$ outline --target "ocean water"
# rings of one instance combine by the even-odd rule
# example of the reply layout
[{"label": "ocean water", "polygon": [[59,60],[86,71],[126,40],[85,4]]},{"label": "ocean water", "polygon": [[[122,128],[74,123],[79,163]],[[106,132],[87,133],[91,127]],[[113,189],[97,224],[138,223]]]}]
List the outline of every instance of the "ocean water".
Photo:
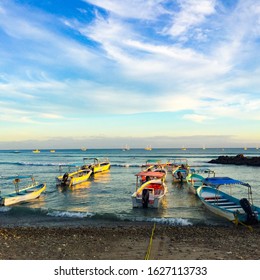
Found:
[{"label": "ocean water", "polygon": [[[0,207],[0,225],[9,226],[28,225],[35,226],[48,225],[52,226],[65,225],[85,225],[95,221],[101,224],[124,221],[153,222],[174,225],[186,225],[201,224],[210,225],[229,224],[229,222],[222,219],[209,212],[202,204],[197,197],[189,192],[186,184],[173,183],[172,176],[169,172],[166,181],[168,191],[162,209],[132,209],[131,195],[135,190],[136,178],[135,174],[141,170],[141,166],[149,159],[156,159],[166,163],[169,159],[183,158],[187,159],[190,166],[197,168],[209,168],[214,170],[217,176],[227,176],[247,182],[252,186],[254,203],[260,206],[260,167],[211,164],[207,162],[221,155],[234,156],[241,153],[247,156],[260,156],[260,150],[253,148],[245,150],[239,149],[199,149],[188,149],[184,151],[180,149],[155,149],[148,151],[141,149],[132,149],[125,151],[118,149],[92,149],[84,151],[80,150],[56,150],[55,154],[46,149],[35,155],[31,150],[21,150],[17,152],[4,150],[0,152],[0,176],[33,175],[38,182],[46,182],[47,186],[46,192],[39,198],[33,201],[10,207]],[[72,190],[63,191],[57,187],[55,179],[60,174],[59,165],[82,163],[84,157],[110,158],[111,170],[103,174],[97,174],[86,183]],[[0,179],[0,190],[3,195],[14,190],[13,183],[5,179]],[[243,198],[243,193],[235,188],[232,193]],[[66,173],[67,169],[63,167],[61,172]]]}]

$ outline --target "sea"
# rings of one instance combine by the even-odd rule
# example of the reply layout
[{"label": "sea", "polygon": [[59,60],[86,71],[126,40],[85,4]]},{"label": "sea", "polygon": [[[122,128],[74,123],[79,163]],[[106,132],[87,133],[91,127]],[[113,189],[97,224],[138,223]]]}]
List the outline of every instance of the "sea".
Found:
[{"label": "sea", "polygon": [[[133,209],[131,197],[136,188],[136,175],[148,160],[159,160],[163,163],[176,159],[187,159],[189,165],[195,169],[209,168],[215,171],[216,176],[226,176],[247,182],[252,185],[254,204],[260,206],[260,167],[213,164],[208,162],[222,155],[233,156],[240,154],[247,156],[260,156],[260,149],[252,148],[245,150],[241,148],[203,148],[171,149],[154,149],[150,151],[143,149],[132,149],[128,150],[118,149],[88,149],[84,151],[80,149],[61,149],[54,152],[47,150],[42,150],[38,153],[34,153],[30,150],[0,150],[0,190],[2,196],[14,190],[13,182],[7,177],[33,175],[37,182],[45,182],[47,186],[46,190],[38,199],[18,205],[8,207],[0,206],[0,226],[5,227],[28,226],[82,226],[95,224],[100,226],[123,222],[154,223],[179,226],[198,225],[229,225],[229,222],[208,211],[194,194],[190,193],[187,183],[173,183],[171,171],[167,175],[166,182],[168,189],[163,205],[158,209]],[[56,184],[56,177],[68,171],[68,165],[83,165],[83,158],[108,158],[112,165],[108,172],[97,174],[87,182],[72,189],[62,190]],[[228,190],[235,195],[242,198],[247,190],[239,189]]]}]

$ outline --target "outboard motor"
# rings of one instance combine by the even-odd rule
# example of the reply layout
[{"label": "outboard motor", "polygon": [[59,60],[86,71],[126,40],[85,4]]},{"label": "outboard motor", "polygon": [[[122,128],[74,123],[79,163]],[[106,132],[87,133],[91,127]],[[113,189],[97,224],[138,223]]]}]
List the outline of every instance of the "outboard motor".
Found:
[{"label": "outboard motor", "polygon": [[142,202],[143,208],[148,208],[149,198],[149,191],[148,189],[144,189],[142,192]]},{"label": "outboard motor", "polygon": [[61,183],[62,185],[66,185],[66,183],[69,177],[69,174],[66,172],[63,176]]},{"label": "outboard motor", "polygon": [[252,208],[249,201],[247,200],[249,199],[243,198],[240,200],[240,204],[243,209],[247,215],[247,222],[246,220],[247,224],[253,225],[251,224],[256,224],[258,223],[258,219],[257,214],[253,212]]},{"label": "outboard motor", "polygon": [[181,172],[179,170],[177,173],[177,179],[179,179],[182,183],[183,181],[183,176]]}]

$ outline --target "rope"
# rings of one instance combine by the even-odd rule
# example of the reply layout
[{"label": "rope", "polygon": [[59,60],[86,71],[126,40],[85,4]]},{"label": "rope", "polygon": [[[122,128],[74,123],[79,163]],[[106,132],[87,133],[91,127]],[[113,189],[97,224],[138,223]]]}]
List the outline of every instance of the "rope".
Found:
[{"label": "rope", "polygon": [[249,225],[247,225],[244,223],[240,221],[239,220],[237,215],[235,215],[235,220],[233,221],[237,227],[239,223],[240,224],[244,226],[250,230],[251,231],[253,231],[253,227]]},{"label": "rope", "polygon": [[151,251],[153,238],[156,225],[155,222],[154,224],[151,235],[147,251],[145,256],[145,260],[149,260],[150,256],[150,253]]}]

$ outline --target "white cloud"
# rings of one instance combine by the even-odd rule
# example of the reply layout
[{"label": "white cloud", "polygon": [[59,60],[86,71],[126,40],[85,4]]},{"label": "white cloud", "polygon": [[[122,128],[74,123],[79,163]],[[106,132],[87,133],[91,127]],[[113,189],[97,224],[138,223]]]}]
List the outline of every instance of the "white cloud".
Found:
[{"label": "white cloud", "polygon": [[124,18],[131,18],[144,20],[149,19],[153,19],[160,15],[168,12],[164,9],[162,5],[166,0],[122,0],[105,0],[107,1],[99,0],[83,0],[86,2],[90,3],[106,10],[114,14]]},{"label": "white cloud", "polygon": [[165,29],[166,33],[174,37],[181,36],[179,35],[184,35],[193,27],[195,27],[205,21],[206,17],[215,13],[215,8],[216,0],[199,0],[201,1],[193,0],[179,0],[178,3],[180,7],[180,11],[173,13],[173,19],[172,24],[169,28]]}]

